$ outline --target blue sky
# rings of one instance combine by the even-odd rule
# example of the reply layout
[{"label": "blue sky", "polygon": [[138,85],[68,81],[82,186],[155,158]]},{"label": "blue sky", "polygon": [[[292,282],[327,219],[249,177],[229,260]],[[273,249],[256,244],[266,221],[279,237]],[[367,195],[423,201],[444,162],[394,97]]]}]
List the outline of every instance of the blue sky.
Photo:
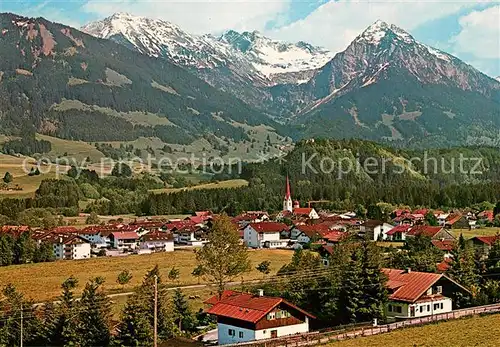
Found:
[{"label": "blue sky", "polygon": [[101,19],[115,12],[124,12],[167,20],[179,25],[188,32],[197,33],[220,32],[227,29],[244,30],[258,30],[271,37],[289,41],[297,41],[301,40],[326,47],[335,52],[342,50],[366,27],[378,19],[395,24],[408,31],[419,41],[443,50],[458,57],[491,76],[500,76],[500,0],[468,1],[447,0],[429,1],[401,0],[279,0],[270,1],[258,0],[77,0],[0,0],[0,12],[12,12],[29,16],[40,16],[72,26],[78,27],[90,21]]}]

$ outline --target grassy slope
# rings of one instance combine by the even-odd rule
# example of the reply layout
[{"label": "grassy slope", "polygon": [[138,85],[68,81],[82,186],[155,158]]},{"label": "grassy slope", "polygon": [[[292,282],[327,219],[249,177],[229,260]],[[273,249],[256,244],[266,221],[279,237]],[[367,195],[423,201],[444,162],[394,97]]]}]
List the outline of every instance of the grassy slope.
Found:
[{"label": "grassy slope", "polygon": [[51,142],[52,146],[52,151],[44,156],[46,156],[50,158],[54,157],[63,156],[65,153],[67,157],[76,159],[78,162],[82,162],[85,158],[90,157],[92,162],[97,162],[105,156],[93,146],[85,142],[79,141],[73,141],[61,139],[44,135],[37,134],[36,138],[40,140],[45,140]]},{"label": "grassy slope", "polygon": [[[156,264],[160,266],[163,278],[167,280],[168,271],[174,266],[180,270],[179,285],[197,284],[197,279],[190,275],[196,263],[193,250],[180,250],[173,253],[160,253],[149,255],[134,255],[126,257],[100,258],[95,258],[87,260],[71,261],[61,261],[49,263],[32,264],[4,267],[0,267],[0,286],[11,283],[28,297],[36,301],[42,301],[56,298],[60,293],[60,285],[64,280],[72,275],[79,280],[77,291],[81,293],[86,281],[97,276],[103,276],[106,281],[104,287],[106,291],[127,291],[132,290],[134,286],[141,282],[146,272]],[[259,279],[263,277],[254,267],[265,259],[271,261],[272,275],[283,265],[289,262],[293,253],[287,250],[260,250],[250,252],[252,271],[245,275],[243,279]],[[133,280],[124,287],[116,283],[116,278],[119,273],[127,269],[133,273]]]},{"label": "grassy slope", "polygon": [[456,320],[435,324],[399,330],[390,333],[369,337],[365,337],[339,342],[335,342],[328,345],[330,347],[425,347],[470,347],[474,346],[489,347],[494,347],[499,346],[500,336],[500,315],[495,315]]}]

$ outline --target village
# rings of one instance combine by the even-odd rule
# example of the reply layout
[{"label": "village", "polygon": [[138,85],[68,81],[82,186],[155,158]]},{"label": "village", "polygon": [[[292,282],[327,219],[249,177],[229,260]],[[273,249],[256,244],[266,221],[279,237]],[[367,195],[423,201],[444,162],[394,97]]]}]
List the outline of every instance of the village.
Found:
[{"label": "village", "polygon": [[[442,255],[434,273],[415,271],[410,268],[400,269],[385,268],[381,270],[387,279],[386,286],[389,296],[384,309],[386,323],[451,313],[456,308],[453,299],[458,294],[466,296],[471,294],[469,290],[447,275],[453,256],[453,250],[459,240],[453,230],[475,230],[493,221],[493,211],[484,211],[473,213],[399,209],[392,212],[392,220],[386,221],[359,218],[354,212],[332,213],[310,207],[301,207],[298,201],[292,199],[290,183],[287,177],[282,211],[274,215],[264,211],[248,211],[230,218],[232,224],[238,232],[241,244],[256,251],[260,249],[309,250],[318,254],[324,267],[328,267],[336,246],[347,239],[372,242],[385,249],[400,251],[407,240],[423,237]],[[49,245],[55,260],[74,261],[99,257],[122,257],[163,252],[177,252],[181,250],[202,248],[208,242],[213,222],[218,216],[209,211],[200,211],[182,219],[137,219],[128,223],[115,222],[82,227],[65,226],[48,229],[34,229],[24,226],[0,226],[0,235],[10,235],[16,239],[27,233],[39,245]],[[266,296],[262,289],[255,294],[233,290],[226,290],[221,294],[205,300],[206,312],[217,319],[216,338],[213,332],[202,339],[222,345],[281,338],[307,333],[311,330],[309,322],[316,318],[310,313],[282,298]],[[486,257],[494,243],[500,240],[500,235],[487,236],[475,236],[466,240],[467,245],[473,248],[481,256]],[[429,225],[427,218],[431,214],[434,218],[434,225]],[[376,318],[372,325],[377,326]]]}]

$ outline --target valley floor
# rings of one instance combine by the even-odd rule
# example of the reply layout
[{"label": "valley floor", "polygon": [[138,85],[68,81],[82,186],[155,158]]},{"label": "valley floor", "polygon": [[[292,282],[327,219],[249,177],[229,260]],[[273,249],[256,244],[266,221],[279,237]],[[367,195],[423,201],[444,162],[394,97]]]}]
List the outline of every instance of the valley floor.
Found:
[{"label": "valley floor", "polygon": [[326,347],[470,347],[474,346],[483,347],[497,347],[500,343],[500,314],[486,316],[478,316],[417,327],[408,328],[384,334],[331,343]]}]

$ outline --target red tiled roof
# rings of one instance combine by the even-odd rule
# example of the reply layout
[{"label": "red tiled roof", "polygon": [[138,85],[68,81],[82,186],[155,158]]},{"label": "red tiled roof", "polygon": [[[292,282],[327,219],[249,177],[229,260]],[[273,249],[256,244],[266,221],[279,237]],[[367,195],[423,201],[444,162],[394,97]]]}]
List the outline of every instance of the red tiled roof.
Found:
[{"label": "red tiled roof", "polygon": [[212,215],[212,212],[210,211],[196,211],[195,214],[195,216],[207,217]]},{"label": "red tiled roof", "polygon": [[173,235],[169,232],[161,232],[155,231],[157,232],[151,232],[141,237],[142,241],[166,241],[173,240]]},{"label": "red tiled roof", "polygon": [[138,239],[139,237],[137,233],[135,232],[126,232],[118,231],[116,232],[112,232],[111,235],[113,235],[113,238],[118,239]]},{"label": "red tiled roof", "polygon": [[286,229],[289,229],[287,225],[283,223],[271,222],[262,222],[258,223],[251,223],[248,225],[258,232],[280,232]]},{"label": "red tiled roof", "polygon": [[448,271],[449,267],[450,269],[450,264],[452,260],[448,258],[445,258],[441,263],[437,264],[436,268],[438,272],[442,273]]},{"label": "red tiled roof", "polygon": [[392,235],[400,233],[407,233],[411,228],[411,226],[409,225],[399,225],[391,229],[387,232],[387,235]]},{"label": "red tiled roof", "polygon": [[427,290],[444,275],[440,274],[419,272],[408,272],[404,270],[390,269],[382,269],[383,273],[388,277],[387,287],[395,291],[388,297],[392,300],[410,302],[414,302],[420,298]]},{"label": "red tiled roof", "polygon": [[455,245],[455,241],[449,240],[431,240],[432,244],[438,248],[443,251],[452,251]]},{"label": "red tiled roof", "polygon": [[443,228],[439,226],[418,225],[413,227],[408,231],[408,235],[415,236],[422,235],[432,237],[442,230]]},{"label": "red tiled roof", "polygon": [[425,209],[418,209],[413,211],[413,214],[420,214],[424,216],[429,212],[429,210],[424,208]]},{"label": "red tiled roof", "polygon": [[458,214],[455,214],[451,215],[447,218],[446,223],[448,225],[452,225],[459,221],[462,217],[462,215]]},{"label": "red tiled roof", "polygon": [[487,210],[480,212],[478,215],[479,218],[485,218],[490,221],[493,221],[494,219],[494,211],[492,210]]},{"label": "red tiled roof", "polygon": [[302,208],[298,207],[300,208],[294,208],[293,210],[293,214],[298,215],[308,215],[312,212],[313,208]]},{"label": "red tiled roof", "polygon": [[[256,323],[281,303],[291,307],[312,318],[316,318],[315,317],[303,310],[288,302],[281,298],[277,297],[256,296],[249,293],[241,293],[235,292],[219,300],[215,298],[216,303],[206,312],[210,314],[241,320],[253,323]],[[213,298],[206,301],[214,302]]]},{"label": "red tiled roof", "polygon": [[321,248],[327,252],[328,254],[333,255],[333,246],[322,245]]},{"label": "red tiled roof", "polygon": [[344,238],[348,236],[348,233],[340,231],[330,231],[330,232],[324,235],[323,238],[328,241],[333,242],[339,242]]}]

